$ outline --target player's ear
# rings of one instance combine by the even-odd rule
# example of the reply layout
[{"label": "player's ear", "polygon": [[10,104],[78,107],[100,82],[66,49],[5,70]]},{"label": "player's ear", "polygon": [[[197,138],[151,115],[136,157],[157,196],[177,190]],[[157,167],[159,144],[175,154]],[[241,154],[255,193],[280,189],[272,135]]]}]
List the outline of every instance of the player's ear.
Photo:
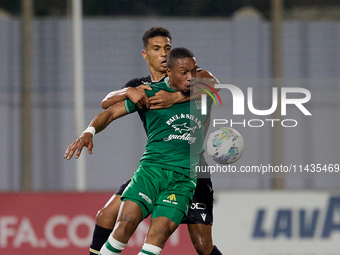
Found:
[{"label": "player's ear", "polygon": [[148,60],[147,57],[146,51],[143,49],[142,51],[142,55],[145,60]]},{"label": "player's ear", "polygon": [[170,68],[166,68],[166,72],[167,76],[170,76],[171,74],[171,69]]}]

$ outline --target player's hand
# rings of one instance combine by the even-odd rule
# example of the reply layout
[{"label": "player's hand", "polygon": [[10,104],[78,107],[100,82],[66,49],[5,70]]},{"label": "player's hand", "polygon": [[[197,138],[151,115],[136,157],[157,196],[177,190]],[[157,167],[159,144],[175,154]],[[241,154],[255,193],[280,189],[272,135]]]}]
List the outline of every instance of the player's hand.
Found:
[{"label": "player's hand", "polygon": [[89,149],[87,149],[89,154],[92,154],[93,143],[92,139],[93,135],[91,133],[85,132],[87,133],[84,133],[69,146],[66,151],[64,155],[64,158],[68,160],[72,158],[73,154],[77,151],[75,158],[77,159],[80,155],[83,148],[83,147],[87,147]]},{"label": "player's hand", "polygon": [[176,101],[176,93],[169,92],[162,90],[155,94],[155,96],[149,98],[150,104],[151,105],[150,109],[162,109],[171,107]]},{"label": "player's hand", "polygon": [[150,106],[149,98],[147,96],[144,89],[151,90],[153,89],[150,86],[146,85],[141,85],[135,88],[133,87],[129,87],[126,92],[127,97],[140,109],[147,108],[151,107]]}]

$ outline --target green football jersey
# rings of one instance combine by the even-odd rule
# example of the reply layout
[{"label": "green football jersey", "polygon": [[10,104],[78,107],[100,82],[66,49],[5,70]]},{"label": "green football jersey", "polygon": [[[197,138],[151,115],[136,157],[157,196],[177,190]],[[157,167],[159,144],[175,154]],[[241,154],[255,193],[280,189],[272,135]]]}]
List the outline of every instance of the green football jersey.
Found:
[{"label": "green football jersey", "polygon": [[[161,166],[189,176],[194,173],[194,167],[199,163],[199,156],[203,149],[204,135],[204,125],[207,115],[201,115],[201,100],[192,101],[176,104],[168,108],[155,110],[147,109],[141,110],[133,103],[128,98],[125,102],[125,107],[128,113],[136,111],[140,111],[145,118],[146,122],[147,138],[147,142],[143,156],[140,161],[142,163],[153,163]],[[171,92],[177,92],[169,86],[168,80],[158,83],[150,85],[153,91],[145,90],[148,97],[154,96],[157,91],[164,90]],[[208,108],[212,101],[208,99]]]}]

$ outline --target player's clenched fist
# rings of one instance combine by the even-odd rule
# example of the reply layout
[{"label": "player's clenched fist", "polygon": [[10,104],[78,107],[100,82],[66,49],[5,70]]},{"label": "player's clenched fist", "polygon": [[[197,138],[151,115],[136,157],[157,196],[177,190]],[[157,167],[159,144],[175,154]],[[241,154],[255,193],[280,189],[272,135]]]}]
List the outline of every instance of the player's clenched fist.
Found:
[{"label": "player's clenched fist", "polygon": [[80,155],[83,148],[83,147],[87,147],[89,149],[87,149],[89,154],[92,154],[93,142],[92,138],[93,136],[91,133],[87,132],[85,133],[84,133],[70,145],[67,149],[65,153],[64,158],[68,160],[72,158],[73,154],[77,151],[75,158],[77,159]]},{"label": "player's clenched fist", "polygon": [[150,103],[148,98],[145,92],[145,89],[150,90],[152,90],[150,86],[146,85],[141,85],[137,87],[136,88],[132,87],[127,88],[126,93],[127,97],[135,104],[136,104],[139,109],[148,108],[150,107]]}]

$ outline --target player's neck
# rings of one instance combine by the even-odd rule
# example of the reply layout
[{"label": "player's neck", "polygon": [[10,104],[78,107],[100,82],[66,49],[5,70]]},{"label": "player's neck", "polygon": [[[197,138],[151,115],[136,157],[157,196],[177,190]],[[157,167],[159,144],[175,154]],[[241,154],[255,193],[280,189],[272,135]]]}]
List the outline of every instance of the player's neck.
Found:
[{"label": "player's neck", "polygon": [[160,80],[164,77],[166,73],[163,73],[150,70],[152,81],[152,82],[156,82]]}]

